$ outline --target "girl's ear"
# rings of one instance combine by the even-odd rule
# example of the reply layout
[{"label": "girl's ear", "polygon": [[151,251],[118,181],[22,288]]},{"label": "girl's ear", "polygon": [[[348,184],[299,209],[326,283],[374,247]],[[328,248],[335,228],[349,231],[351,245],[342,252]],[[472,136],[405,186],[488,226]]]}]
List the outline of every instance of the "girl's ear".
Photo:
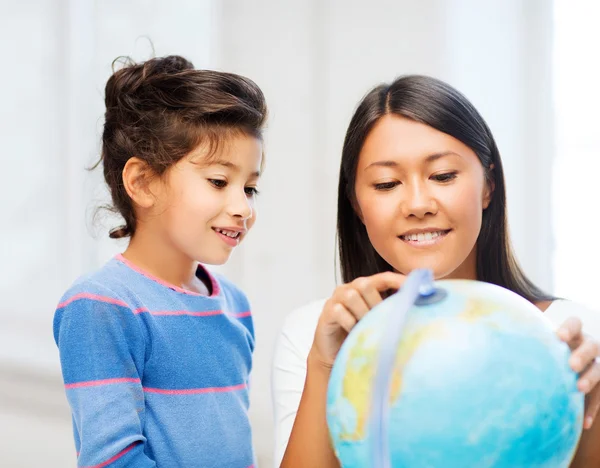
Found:
[{"label": "girl's ear", "polygon": [[485,178],[485,184],[482,199],[482,205],[484,210],[487,209],[492,199],[495,188],[495,178],[493,170],[495,165],[491,164],[488,170],[488,173]]},{"label": "girl's ear", "polygon": [[151,176],[151,170],[147,163],[136,157],[131,157],[126,163],[123,169],[122,176],[124,186],[127,193],[136,205],[142,208],[151,208],[154,204],[156,200],[151,190],[151,186],[150,182]]}]

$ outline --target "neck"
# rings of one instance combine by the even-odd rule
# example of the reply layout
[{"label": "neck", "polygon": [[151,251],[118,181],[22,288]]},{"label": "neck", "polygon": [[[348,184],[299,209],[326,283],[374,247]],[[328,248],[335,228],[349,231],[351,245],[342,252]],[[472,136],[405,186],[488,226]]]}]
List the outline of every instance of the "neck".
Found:
[{"label": "neck", "polygon": [[206,288],[196,276],[197,267],[198,263],[176,249],[156,233],[139,225],[135,233],[123,255],[127,259],[146,272],[165,282],[184,289],[202,293],[206,292]]}]

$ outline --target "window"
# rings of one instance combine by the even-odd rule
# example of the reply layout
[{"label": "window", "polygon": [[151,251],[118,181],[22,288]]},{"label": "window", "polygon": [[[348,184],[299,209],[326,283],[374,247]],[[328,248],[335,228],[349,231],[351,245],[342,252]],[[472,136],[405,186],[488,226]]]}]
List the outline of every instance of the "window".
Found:
[{"label": "window", "polygon": [[555,292],[559,296],[575,300],[600,311],[600,299],[597,292],[599,276],[597,272],[600,265],[600,211],[597,206],[600,200],[600,150],[600,30],[597,25],[600,14],[600,2],[555,0],[554,20],[555,32],[554,55],[554,89],[556,144],[557,151],[554,165],[552,194],[555,247],[553,263]]}]

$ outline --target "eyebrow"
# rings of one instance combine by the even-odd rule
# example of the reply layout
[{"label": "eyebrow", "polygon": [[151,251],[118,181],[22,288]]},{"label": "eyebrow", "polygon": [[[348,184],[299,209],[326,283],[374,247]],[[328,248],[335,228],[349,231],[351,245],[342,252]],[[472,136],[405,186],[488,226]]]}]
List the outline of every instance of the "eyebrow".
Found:
[{"label": "eyebrow", "polygon": [[[217,160],[212,163],[212,164],[219,165],[226,167],[234,171],[235,172],[240,172],[240,167],[235,164],[229,161],[225,160]],[[252,177],[260,177],[260,171],[256,171],[251,174]]]},{"label": "eyebrow", "polygon": [[[435,161],[441,158],[451,155],[455,155],[460,157],[460,154],[452,151],[445,151],[431,154],[426,157],[425,160],[426,163],[430,163]],[[376,161],[370,164],[366,169],[372,167],[397,167],[398,163],[393,160],[383,160],[379,161]]]}]

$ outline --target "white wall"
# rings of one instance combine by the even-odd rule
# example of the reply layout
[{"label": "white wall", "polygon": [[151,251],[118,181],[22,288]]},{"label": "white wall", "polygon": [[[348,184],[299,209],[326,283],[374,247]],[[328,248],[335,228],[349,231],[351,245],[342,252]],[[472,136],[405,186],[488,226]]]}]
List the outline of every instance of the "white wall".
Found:
[{"label": "white wall", "polygon": [[[143,59],[151,54],[143,35],[152,39],[158,56],[176,52],[191,58],[197,67],[219,68],[249,75],[264,89],[271,111],[266,139],[267,167],[261,186],[258,223],[245,244],[222,270],[247,291],[254,306],[258,341],[252,390],[252,419],[260,466],[270,466],[272,431],[269,378],[272,347],[285,313],[306,302],[329,294],[335,285],[334,240],[337,175],[343,135],[356,103],[373,85],[407,73],[426,73],[448,80],[474,101],[496,134],[506,167],[513,234],[518,253],[528,272],[544,286],[551,286],[549,187],[536,166],[549,166],[552,156],[549,63],[551,24],[550,3],[543,0],[483,2],[473,0],[371,1],[265,0],[119,2],[115,0],[34,0],[1,7],[0,27],[5,63],[19,65],[0,75],[2,163],[9,175],[0,186],[2,201],[2,304],[0,312],[0,380],[12,386],[0,385],[10,399],[0,399],[0,435],[11,449],[0,454],[2,466],[35,466],[26,427],[32,423],[51,448],[49,466],[66,466],[72,462],[72,443],[51,328],[54,307],[63,290],[80,273],[97,267],[122,247],[105,238],[110,223],[93,227],[88,220],[102,195],[99,173],[89,174],[83,170],[98,154],[103,108],[102,95],[112,59],[121,54]],[[5,429],[15,421],[22,421],[22,431]],[[38,397],[26,396],[39,388]],[[37,400],[34,410],[27,402]],[[529,179],[536,185],[524,188]]]},{"label": "white wall", "polygon": [[110,74],[111,61],[120,55],[132,55],[137,59],[147,59],[152,53],[145,35],[151,39],[158,55],[177,53],[187,56],[199,67],[209,67],[214,40],[212,2],[208,0],[141,1],[91,0],[30,0],[26,2],[2,2],[0,9],[0,43],[2,62],[0,78],[0,134],[2,164],[0,246],[0,289],[3,299],[0,309],[0,436],[2,443],[0,466],[15,467],[49,466],[54,467],[76,466],[69,413],[61,381],[58,357],[52,334],[53,312],[60,297],[77,276],[99,266],[123,246],[108,241],[107,232],[110,222],[92,225],[91,216],[105,194],[98,184],[102,172],[88,173],[84,169],[97,159],[103,120],[103,87]]}]

